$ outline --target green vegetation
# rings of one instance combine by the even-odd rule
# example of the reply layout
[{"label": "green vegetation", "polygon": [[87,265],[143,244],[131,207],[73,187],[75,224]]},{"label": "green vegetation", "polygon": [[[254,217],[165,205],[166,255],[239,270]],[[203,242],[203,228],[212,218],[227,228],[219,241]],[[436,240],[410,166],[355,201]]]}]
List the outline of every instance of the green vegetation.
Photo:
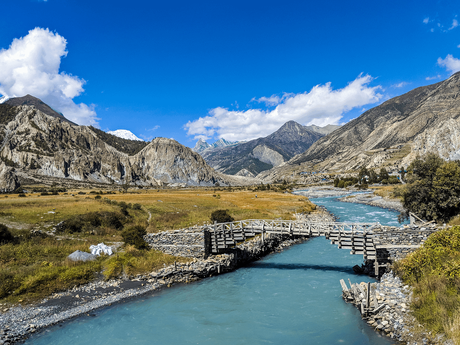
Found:
[{"label": "green vegetation", "polygon": [[460,213],[460,162],[447,162],[435,154],[428,154],[423,157],[418,157],[410,164],[406,178],[407,184],[404,189],[400,191],[403,199],[403,205],[407,212],[401,216],[406,218],[408,212],[413,212],[418,216],[429,221],[434,220],[438,222],[447,222],[455,216]]},{"label": "green vegetation", "polygon": [[413,302],[411,306],[413,314],[419,322],[435,333],[446,333],[456,344],[460,344],[460,296],[460,227],[456,226],[451,228],[438,231],[430,236],[421,248],[395,264],[395,271],[405,282],[414,288]]},{"label": "green vegetation", "polygon": [[3,244],[10,243],[14,242],[14,238],[7,226],[3,224],[0,224],[0,245]]},{"label": "green vegetation", "polygon": [[210,219],[212,223],[218,222],[216,223],[223,223],[232,222],[235,220],[234,219],[228,212],[228,210],[224,210],[220,209],[213,212],[212,213]]},{"label": "green vegetation", "polygon": [[146,228],[140,225],[135,225],[133,226],[127,227],[127,228],[123,230],[122,235],[123,241],[127,244],[132,245],[137,249],[147,249],[148,245],[145,241],[143,237],[146,235]]},{"label": "green vegetation", "polygon": [[103,141],[113,147],[119,151],[127,154],[131,156],[141,151],[144,147],[148,145],[148,142],[141,141],[131,140],[120,138],[102,131],[91,126],[89,128]]}]

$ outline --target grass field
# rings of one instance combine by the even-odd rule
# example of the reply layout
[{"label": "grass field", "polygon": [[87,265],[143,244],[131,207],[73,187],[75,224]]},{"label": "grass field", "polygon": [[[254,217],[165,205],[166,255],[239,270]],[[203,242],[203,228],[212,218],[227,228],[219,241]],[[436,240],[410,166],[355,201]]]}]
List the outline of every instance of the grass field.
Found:
[{"label": "grass field", "polygon": [[[173,257],[154,250],[138,250],[128,245],[117,257],[102,257],[93,262],[85,263],[70,262],[66,259],[68,255],[76,250],[89,251],[89,246],[102,242],[107,244],[122,241],[121,229],[113,227],[110,222],[94,225],[91,222],[95,215],[114,215],[122,220],[123,226],[142,225],[150,232],[184,228],[209,222],[211,213],[219,209],[227,209],[236,220],[251,219],[292,219],[294,212],[311,212],[316,208],[308,199],[287,193],[271,191],[231,190],[223,188],[199,188],[183,190],[138,190],[126,193],[96,195],[94,191],[70,191],[56,195],[39,196],[38,194],[26,194],[26,198],[15,194],[0,197],[0,223],[7,225],[17,241],[13,243],[0,245],[0,302],[32,301],[57,291],[88,282],[99,277],[111,278],[123,274],[131,275],[148,272],[167,264],[188,259]],[[79,231],[58,233],[59,237],[49,236],[32,236],[30,230],[49,230],[62,221],[68,223],[73,219],[82,219],[84,225]],[[129,206],[123,215],[123,203]],[[152,218],[148,224],[149,212]],[[133,207],[136,203],[139,207]]]}]

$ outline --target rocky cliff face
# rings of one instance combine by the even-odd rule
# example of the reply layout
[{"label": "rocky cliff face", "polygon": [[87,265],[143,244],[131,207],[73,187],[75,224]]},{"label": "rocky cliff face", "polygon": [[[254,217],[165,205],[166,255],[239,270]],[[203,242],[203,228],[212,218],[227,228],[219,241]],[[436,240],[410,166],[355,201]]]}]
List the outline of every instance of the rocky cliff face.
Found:
[{"label": "rocky cliff face", "polygon": [[241,175],[240,171],[244,171],[244,176],[248,176],[247,172],[256,175],[262,171],[269,170],[274,166],[278,166],[287,161],[295,155],[305,151],[316,141],[324,135],[314,132],[303,126],[293,121],[290,121],[285,124],[277,131],[266,137],[253,140],[230,147],[226,147],[219,150],[206,150],[201,153],[207,163],[219,171],[228,174],[235,174]]},{"label": "rocky cliff face", "polygon": [[122,184],[126,183],[149,186],[154,186],[166,183],[185,183],[189,185],[212,185],[218,182],[222,185],[244,183],[244,181],[218,173],[205,162],[201,156],[171,139],[157,138],[149,143],[140,143],[114,137],[90,127],[75,125],[58,117],[47,115],[32,105],[13,106],[9,104],[0,104],[0,191],[11,191],[22,181],[30,179],[37,181],[46,178],[52,178],[99,183]]},{"label": "rocky cliff face", "polygon": [[416,155],[430,151],[439,153],[446,158],[454,159],[459,156],[460,148],[458,141],[460,108],[460,73],[456,73],[443,82],[418,88],[398,97],[391,99],[367,112],[314,143],[307,151],[291,159],[286,165],[292,166],[303,164],[313,164],[317,170],[345,170],[356,169],[362,166],[372,167],[384,165],[396,166],[410,162]]}]

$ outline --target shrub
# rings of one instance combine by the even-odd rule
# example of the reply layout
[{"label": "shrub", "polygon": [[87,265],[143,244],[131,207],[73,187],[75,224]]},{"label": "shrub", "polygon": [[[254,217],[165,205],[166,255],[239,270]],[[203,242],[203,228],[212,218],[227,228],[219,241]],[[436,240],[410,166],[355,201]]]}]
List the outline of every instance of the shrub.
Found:
[{"label": "shrub", "polygon": [[97,200],[101,199],[102,197],[100,195],[96,195],[95,198]]},{"label": "shrub", "polygon": [[0,244],[3,244],[10,243],[14,242],[14,237],[11,233],[8,227],[3,224],[0,224]]},{"label": "shrub", "polygon": [[21,193],[17,196],[21,197],[25,197],[27,196],[23,193]]},{"label": "shrub", "polygon": [[148,248],[148,244],[145,241],[143,237],[146,235],[146,231],[144,227],[139,225],[134,225],[136,226],[127,227],[127,228],[123,230],[122,235],[123,239],[126,244],[134,245],[136,249],[144,249]]},{"label": "shrub", "polygon": [[132,209],[135,210],[140,210],[142,209],[142,205],[138,203],[136,203],[132,205]]},{"label": "shrub", "polygon": [[221,210],[223,209],[219,210],[213,211],[210,218],[211,222],[223,223],[232,222],[234,221],[234,219],[228,212],[230,211],[226,210]]}]

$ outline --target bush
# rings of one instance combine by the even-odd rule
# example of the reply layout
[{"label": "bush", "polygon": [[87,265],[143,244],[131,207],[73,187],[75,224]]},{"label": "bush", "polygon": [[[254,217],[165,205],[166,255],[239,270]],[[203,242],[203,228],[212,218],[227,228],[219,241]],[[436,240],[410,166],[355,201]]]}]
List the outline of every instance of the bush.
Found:
[{"label": "bush", "polygon": [[21,197],[25,197],[27,196],[23,193],[21,193],[17,196]]},{"label": "bush", "polygon": [[132,205],[132,209],[135,210],[140,210],[142,209],[142,205],[138,203],[136,203]]},{"label": "bush", "polygon": [[0,244],[3,244],[10,243],[14,242],[14,237],[11,233],[8,227],[3,224],[0,224]]},{"label": "bush", "polygon": [[136,226],[127,227],[127,228],[123,230],[122,235],[123,239],[126,244],[134,245],[136,249],[144,249],[148,248],[148,244],[145,241],[143,237],[146,235],[146,231],[144,227],[139,225],[134,225]]},{"label": "bush", "polygon": [[408,174],[406,175],[407,185],[403,192],[403,205],[406,211],[405,216],[408,212],[412,212],[421,218],[429,221],[433,220],[447,223],[449,220],[460,212],[460,204],[458,201],[460,197],[460,167],[458,161],[452,162],[446,162],[441,158],[434,154],[428,154],[424,157],[415,159],[408,168]]},{"label": "bush", "polygon": [[210,218],[211,220],[211,222],[223,223],[232,222],[234,221],[234,219],[228,212],[228,210],[217,210],[213,212],[212,213]]}]

